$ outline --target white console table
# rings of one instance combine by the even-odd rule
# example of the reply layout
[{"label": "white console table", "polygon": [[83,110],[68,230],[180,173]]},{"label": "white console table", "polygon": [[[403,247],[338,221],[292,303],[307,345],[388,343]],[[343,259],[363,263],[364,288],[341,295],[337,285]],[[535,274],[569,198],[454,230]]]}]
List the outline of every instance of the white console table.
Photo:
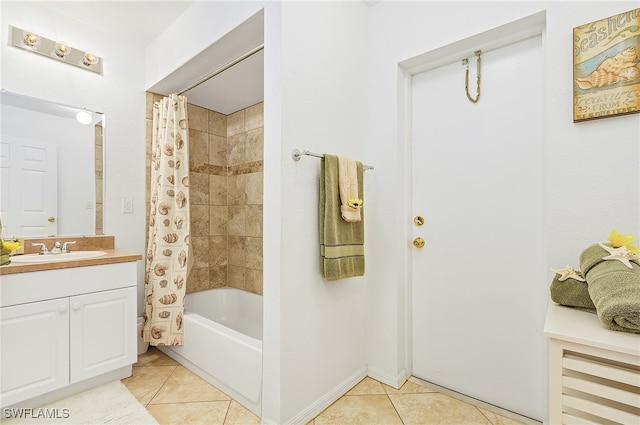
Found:
[{"label": "white console table", "polygon": [[608,330],[601,323],[596,315],[571,308],[549,303],[544,330],[545,335],[549,338],[549,419],[551,425],[566,424],[579,424],[618,423],[628,425],[640,425],[640,335]]}]

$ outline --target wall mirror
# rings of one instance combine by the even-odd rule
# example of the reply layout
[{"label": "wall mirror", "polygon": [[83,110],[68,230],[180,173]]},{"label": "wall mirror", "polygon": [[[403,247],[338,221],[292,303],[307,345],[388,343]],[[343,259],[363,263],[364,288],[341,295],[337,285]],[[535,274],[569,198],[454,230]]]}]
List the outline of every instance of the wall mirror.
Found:
[{"label": "wall mirror", "polygon": [[2,222],[2,234],[4,238],[103,234],[103,158],[105,118],[102,113],[9,92],[2,89],[0,107],[0,218]]}]

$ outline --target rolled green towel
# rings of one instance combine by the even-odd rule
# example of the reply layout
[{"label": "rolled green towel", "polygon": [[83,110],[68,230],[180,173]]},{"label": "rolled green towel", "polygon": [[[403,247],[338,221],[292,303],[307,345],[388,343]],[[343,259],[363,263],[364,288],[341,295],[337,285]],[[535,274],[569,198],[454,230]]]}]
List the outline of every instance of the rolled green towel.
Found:
[{"label": "rolled green towel", "polygon": [[[605,327],[612,330],[636,333],[640,333],[640,266],[635,261],[629,261],[629,255],[615,255],[616,249],[607,245],[593,244],[582,252],[580,256],[580,267],[587,281],[589,294],[596,308],[598,317]],[[611,257],[611,259],[604,260],[604,257]],[[618,247],[619,253],[623,252]],[[613,259],[617,257],[621,259]]]},{"label": "rolled green towel", "polygon": [[569,277],[564,280],[560,280],[563,276],[556,274],[553,279],[550,288],[551,299],[556,303],[561,305],[570,307],[596,314],[596,309],[588,291],[588,286],[586,282],[580,281],[573,278]]}]

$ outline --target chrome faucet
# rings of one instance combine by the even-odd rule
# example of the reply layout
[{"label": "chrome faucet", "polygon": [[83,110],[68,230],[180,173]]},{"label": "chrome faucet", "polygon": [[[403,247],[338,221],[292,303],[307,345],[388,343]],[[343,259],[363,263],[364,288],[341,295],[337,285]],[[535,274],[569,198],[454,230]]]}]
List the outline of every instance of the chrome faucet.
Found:
[{"label": "chrome faucet", "polygon": [[77,241],[73,241],[69,242],[64,242],[63,246],[62,247],[62,253],[69,253],[70,251],[68,245],[77,243],[75,242]]},{"label": "chrome faucet", "polygon": [[62,253],[62,246],[60,242],[58,241],[57,240],[54,244],[54,245],[50,252],[52,254],[58,254]]},{"label": "chrome faucet", "polygon": [[49,250],[47,248],[44,243],[32,243],[32,246],[41,246],[39,254],[42,255],[47,255],[49,254]]}]

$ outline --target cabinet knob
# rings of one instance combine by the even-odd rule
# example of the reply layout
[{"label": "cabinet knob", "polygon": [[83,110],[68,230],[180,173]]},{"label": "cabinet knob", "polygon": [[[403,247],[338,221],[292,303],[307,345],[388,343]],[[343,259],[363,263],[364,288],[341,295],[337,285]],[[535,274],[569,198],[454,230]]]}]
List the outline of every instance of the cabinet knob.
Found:
[{"label": "cabinet knob", "polygon": [[68,305],[64,304],[58,307],[58,311],[61,313],[65,313],[68,309]]},{"label": "cabinet knob", "polygon": [[81,307],[82,306],[81,303],[77,302],[74,302],[72,306],[73,310],[79,310]]}]

